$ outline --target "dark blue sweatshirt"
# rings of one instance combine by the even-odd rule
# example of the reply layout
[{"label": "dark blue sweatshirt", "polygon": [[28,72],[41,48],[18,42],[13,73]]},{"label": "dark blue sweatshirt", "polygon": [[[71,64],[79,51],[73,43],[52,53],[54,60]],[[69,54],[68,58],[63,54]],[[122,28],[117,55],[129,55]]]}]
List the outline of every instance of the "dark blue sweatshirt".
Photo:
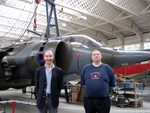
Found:
[{"label": "dark blue sweatshirt", "polygon": [[84,85],[85,87],[84,92],[84,96],[87,97],[99,97],[97,98],[105,97],[109,96],[110,88],[111,87],[115,87],[115,77],[114,73],[112,69],[109,65],[105,64],[100,65],[99,67],[95,67],[91,64],[87,64],[83,69],[81,73],[81,85]]}]

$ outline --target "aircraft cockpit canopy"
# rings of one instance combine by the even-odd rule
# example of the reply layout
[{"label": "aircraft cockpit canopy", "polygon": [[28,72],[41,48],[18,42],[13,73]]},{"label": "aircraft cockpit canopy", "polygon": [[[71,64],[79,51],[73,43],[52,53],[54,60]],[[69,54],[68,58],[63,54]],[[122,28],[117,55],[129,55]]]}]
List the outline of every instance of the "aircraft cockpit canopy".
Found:
[{"label": "aircraft cockpit canopy", "polygon": [[95,47],[93,48],[98,47],[103,47],[108,48],[108,46],[103,43],[103,42],[95,40],[96,39],[93,39],[90,37],[82,35],[69,35],[71,36],[62,37],[62,39],[66,42],[68,42],[74,44],[83,46],[87,48],[90,48]]}]

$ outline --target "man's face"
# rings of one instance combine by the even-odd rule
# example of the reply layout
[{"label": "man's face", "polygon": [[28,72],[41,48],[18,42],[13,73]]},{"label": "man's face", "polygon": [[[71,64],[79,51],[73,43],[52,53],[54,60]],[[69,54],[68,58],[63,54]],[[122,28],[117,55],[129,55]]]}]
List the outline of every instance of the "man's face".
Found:
[{"label": "man's face", "polygon": [[44,55],[44,59],[46,64],[51,64],[53,62],[54,56],[52,52],[50,51],[46,51]]},{"label": "man's face", "polygon": [[98,51],[96,50],[92,52],[92,57],[91,58],[93,62],[100,62],[102,58],[101,53]]}]

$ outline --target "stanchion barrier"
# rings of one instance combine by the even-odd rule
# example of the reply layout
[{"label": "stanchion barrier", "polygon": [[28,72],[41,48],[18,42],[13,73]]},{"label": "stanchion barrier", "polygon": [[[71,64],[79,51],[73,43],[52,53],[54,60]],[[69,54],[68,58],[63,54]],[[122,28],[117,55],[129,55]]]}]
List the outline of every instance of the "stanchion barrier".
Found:
[{"label": "stanchion barrier", "polygon": [[11,105],[12,103],[12,113],[15,113],[15,108],[16,102],[14,101],[12,101]]},{"label": "stanchion barrier", "polygon": [[0,101],[0,104],[5,104],[6,106],[6,103],[11,103],[12,105],[12,113],[15,113],[15,109],[16,103],[26,104],[27,105],[31,105],[35,106],[36,104],[36,103],[24,101],[16,100],[10,100],[6,101]]}]

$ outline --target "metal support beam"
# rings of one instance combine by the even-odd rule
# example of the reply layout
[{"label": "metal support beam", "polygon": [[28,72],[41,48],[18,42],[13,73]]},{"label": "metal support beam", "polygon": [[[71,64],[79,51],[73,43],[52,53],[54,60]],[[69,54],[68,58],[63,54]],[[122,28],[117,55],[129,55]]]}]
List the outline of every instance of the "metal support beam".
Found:
[{"label": "metal support beam", "polygon": [[[56,0],[46,0],[46,10],[47,22],[47,26],[45,35],[45,39],[48,40],[50,38],[51,38],[50,28],[53,27],[57,28],[56,29],[56,33],[57,37],[61,36],[59,34],[58,24],[57,19],[56,10],[54,2]],[[52,27],[51,22],[52,14],[54,14],[54,19],[55,23]],[[50,12],[49,14],[48,5],[49,3],[51,6]]]},{"label": "metal support beam", "polygon": [[117,38],[119,41],[119,43],[120,41],[122,45],[124,42],[123,36],[115,27],[112,32],[113,32],[113,33]]},{"label": "metal support beam", "polygon": [[[104,0],[107,2],[121,9],[122,10],[123,10],[130,13],[131,14],[140,18],[146,21],[150,21],[150,18],[146,18],[140,15],[144,14],[144,13],[150,6],[145,7],[144,4],[143,4],[138,0],[131,0],[127,1],[129,2],[129,5],[122,5],[126,3],[125,0],[117,2],[119,1],[115,0]],[[134,3],[134,6],[139,7],[137,8],[132,7]]]},{"label": "metal support beam", "polygon": [[[92,9],[96,9],[90,12],[85,11],[87,10],[81,10],[80,8],[76,9],[78,8],[73,8],[72,6],[68,6],[70,5],[69,3],[65,5],[61,3],[56,2],[57,5],[73,10],[78,12],[86,14],[86,15],[94,17],[102,20],[106,22],[111,24],[111,25],[116,27],[120,27],[124,29],[128,30],[138,35],[139,38],[140,34],[139,36],[138,34],[140,30],[141,33],[141,31],[138,27],[132,20],[128,18],[127,18],[122,21],[123,20],[117,21],[115,21],[116,16],[115,18],[114,13],[117,17],[117,13],[119,16],[122,12],[116,9],[110,5],[106,2],[102,0],[100,0],[98,4],[96,1],[97,5]],[[133,23],[134,23],[134,26],[136,26],[136,29],[134,29],[131,27]],[[126,23],[122,22],[125,20],[126,20]],[[99,7],[99,6],[103,6],[104,7]],[[109,9],[109,13],[108,11],[107,9]],[[106,31],[108,31],[107,29]],[[111,34],[113,34],[112,32]],[[140,38],[142,38],[141,36]],[[113,13],[110,13],[111,12]],[[126,24],[127,23],[129,24]],[[95,26],[94,27],[95,29]],[[138,31],[135,31],[136,30]]]},{"label": "metal support beam", "polygon": [[37,35],[40,36],[42,35],[37,32],[27,29],[27,31]]}]

